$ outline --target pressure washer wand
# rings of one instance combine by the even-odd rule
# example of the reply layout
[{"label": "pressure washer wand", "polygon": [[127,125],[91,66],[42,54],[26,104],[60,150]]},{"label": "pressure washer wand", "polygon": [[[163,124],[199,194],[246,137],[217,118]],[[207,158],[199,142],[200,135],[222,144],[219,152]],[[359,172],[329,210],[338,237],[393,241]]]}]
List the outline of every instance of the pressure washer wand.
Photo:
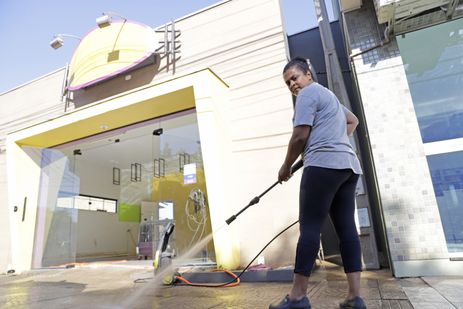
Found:
[{"label": "pressure washer wand", "polygon": [[[277,181],[273,184],[262,193],[258,196],[254,197],[249,203],[249,204],[242,209],[236,214],[227,219],[225,222],[229,225],[243,212],[248,208],[253,205],[259,203],[261,197],[262,197],[274,187],[281,182]],[[300,160],[294,164],[291,168],[291,174],[293,174],[303,166],[303,162],[304,161]]]}]

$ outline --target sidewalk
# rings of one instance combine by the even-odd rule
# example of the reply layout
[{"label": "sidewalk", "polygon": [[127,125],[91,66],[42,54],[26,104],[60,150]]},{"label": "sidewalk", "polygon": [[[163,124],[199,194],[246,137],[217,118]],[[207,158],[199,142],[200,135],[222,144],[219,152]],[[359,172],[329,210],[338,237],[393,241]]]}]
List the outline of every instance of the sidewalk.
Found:
[{"label": "sidewalk", "polygon": [[[0,308],[164,308],[180,309],[187,308],[195,309],[216,308],[245,309],[268,308],[268,304],[282,298],[289,290],[291,283],[273,283],[269,282],[253,283],[245,282],[236,287],[226,288],[208,288],[184,286],[160,286],[153,284],[151,267],[140,260],[114,263],[102,262],[88,264],[69,269],[38,270],[15,276],[0,275]],[[463,308],[463,277],[435,277],[396,279],[391,276],[388,269],[378,271],[364,271],[362,279],[362,292],[367,304],[368,308],[440,308]],[[325,262],[325,269],[319,268],[314,272],[309,289],[309,295],[314,309],[323,308],[336,308],[345,295],[347,287],[342,270],[339,266]]]}]

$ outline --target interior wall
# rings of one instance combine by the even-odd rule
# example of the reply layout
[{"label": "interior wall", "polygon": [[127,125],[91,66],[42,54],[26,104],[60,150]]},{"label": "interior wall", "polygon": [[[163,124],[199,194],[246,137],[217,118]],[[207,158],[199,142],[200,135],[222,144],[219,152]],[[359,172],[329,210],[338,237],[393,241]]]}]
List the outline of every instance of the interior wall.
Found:
[{"label": "interior wall", "polygon": [[[116,198],[119,198],[119,202],[121,203],[133,205],[141,205],[141,201],[151,201],[152,174],[153,164],[151,163],[142,163],[142,170],[141,181],[135,182],[130,181],[131,173],[130,167],[125,169],[121,169],[121,173],[120,186],[115,186],[120,188],[120,195]],[[112,177],[112,174],[109,176]]]},{"label": "interior wall", "polygon": [[138,240],[139,223],[133,222],[120,222],[117,213],[107,213],[103,212],[79,210],[77,229],[77,247],[76,256],[77,260],[84,257],[95,257],[117,255],[123,255],[136,256],[136,247]]},{"label": "interior wall", "polygon": [[[135,250],[138,239],[139,222],[120,222],[118,213],[111,213],[83,210],[78,210],[77,236],[77,248],[76,252],[77,258],[113,255],[128,255],[133,256],[137,253]],[[122,181],[120,186],[112,184],[112,168],[104,164],[94,164],[85,162],[85,150],[82,155],[77,157],[76,171],[80,178],[80,194],[113,199],[118,199],[118,211],[120,200],[120,191],[123,186]]]},{"label": "interior wall", "polygon": [[[171,200],[174,204],[174,212],[175,228],[174,232],[175,242],[175,246],[177,254],[181,255],[187,252],[191,245],[192,240],[198,241],[211,233],[211,226],[209,212],[205,224],[203,233],[201,233],[203,226],[190,222],[185,213],[186,204],[192,189],[199,189],[206,195],[206,206],[208,194],[206,187],[204,172],[203,168],[197,168],[196,181],[194,184],[184,184],[184,175],[180,172],[172,172],[161,178],[153,178],[153,201]],[[214,250],[213,242],[209,242],[207,246],[203,249],[208,251],[208,254],[213,254]],[[190,211],[193,203],[190,199]],[[198,231],[195,231],[194,228],[199,226]]]},{"label": "interior wall", "polygon": [[121,186],[115,185],[112,183],[113,177],[112,173],[113,173],[112,167],[107,166],[104,162],[97,164],[85,161],[85,149],[82,156],[77,156],[76,169],[75,173],[80,177],[80,194],[111,199],[119,199]]}]

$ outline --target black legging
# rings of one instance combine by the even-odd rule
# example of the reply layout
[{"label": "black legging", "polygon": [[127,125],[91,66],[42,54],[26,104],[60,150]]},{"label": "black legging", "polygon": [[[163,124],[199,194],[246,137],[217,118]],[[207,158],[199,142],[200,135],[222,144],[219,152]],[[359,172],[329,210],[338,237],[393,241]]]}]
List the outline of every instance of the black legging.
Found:
[{"label": "black legging", "polygon": [[320,234],[321,228],[328,214],[330,215],[340,242],[340,250],[345,273],[361,271],[361,252],[360,243],[354,219],[355,205],[355,189],[359,176],[350,169],[332,169],[309,166],[304,169],[300,186],[299,209],[300,235],[297,246],[295,267],[294,272],[305,276],[310,276],[320,245]]}]

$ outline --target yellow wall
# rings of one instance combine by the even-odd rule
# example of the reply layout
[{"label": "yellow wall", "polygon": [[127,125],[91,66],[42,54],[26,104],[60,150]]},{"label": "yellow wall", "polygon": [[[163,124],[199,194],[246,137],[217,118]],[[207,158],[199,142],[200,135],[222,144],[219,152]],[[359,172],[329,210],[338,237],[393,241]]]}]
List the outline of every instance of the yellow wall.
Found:
[{"label": "yellow wall", "polygon": [[164,115],[166,115],[194,107],[194,99],[192,86],[182,89],[170,92],[166,94],[146,99],[129,106],[125,106],[87,117],[41,133],[21,139],[17,143],[20,145],[24,145],[40,147],[49,147],[54,146],[100,133],[106,129],[101,128],[103,125],[110,129],[114,129],[129,125],[138,122],[155,118]]},{"label": "yellow wall", "polygon": [[[190,247],[190,243],[194,236],[194,232],[189,229],[185,212],[185,207],[191,190],[196,189],[200,189],[207,196],[206,180],[203,169],[197,168],[197,182],[194,184],[184,184],[183,174],[179,172],[166,175],[165,177],[153,178],[153,189],[152,200],[158,202],[164,200],[170,200],[174,202],[174,209],[175,231],[176,238],[175,243],[180,255],[186,252]],[[201,239],[212,233],[209,211],[209,207],[207,207],[207,211],[208,217],[203,237]],[[212,240],[207,247],[208,252],[215,252]],[[197,236],[193,239],[198,239]]]}]

